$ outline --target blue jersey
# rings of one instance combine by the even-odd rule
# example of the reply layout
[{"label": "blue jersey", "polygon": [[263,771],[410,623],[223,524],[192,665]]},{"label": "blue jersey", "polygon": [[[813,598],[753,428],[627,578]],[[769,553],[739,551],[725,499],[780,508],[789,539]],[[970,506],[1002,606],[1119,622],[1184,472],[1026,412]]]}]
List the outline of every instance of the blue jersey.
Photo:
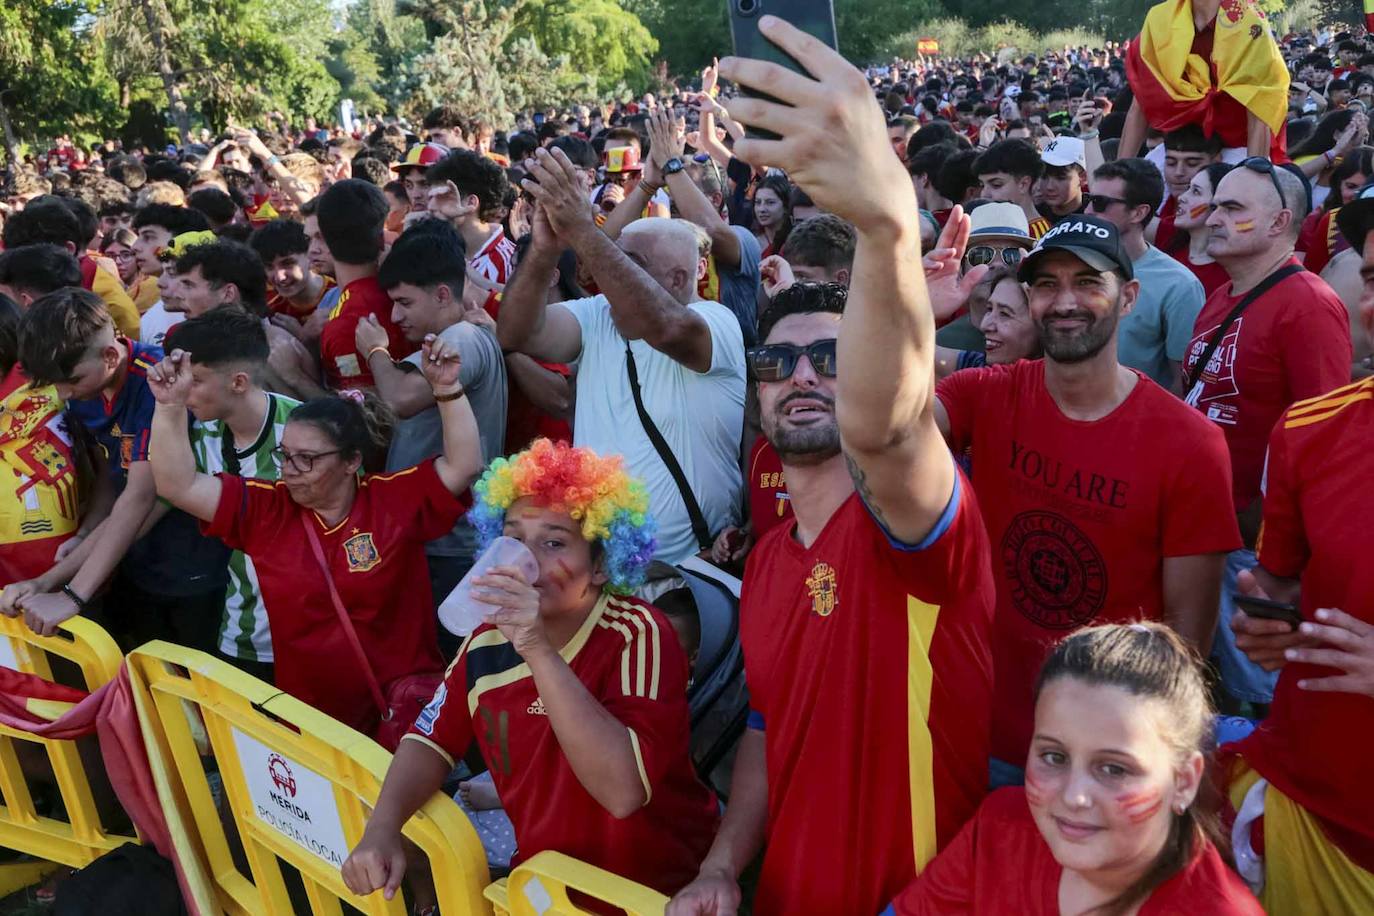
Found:
[{"label": "blue jersey", "polygon": [[162,348],[143,345],[122,337],[117,340],[128,350],[128,364],[124,381],[112,400],[107,401],[103,396],[69,401],[69,412],[90,431],[105,453],[111,473],[118,489],[122,490],[127,480],[128,470],[133,462],[147,460],[153,414],[156,403],[148,383],[147,372],[163,358]]}]

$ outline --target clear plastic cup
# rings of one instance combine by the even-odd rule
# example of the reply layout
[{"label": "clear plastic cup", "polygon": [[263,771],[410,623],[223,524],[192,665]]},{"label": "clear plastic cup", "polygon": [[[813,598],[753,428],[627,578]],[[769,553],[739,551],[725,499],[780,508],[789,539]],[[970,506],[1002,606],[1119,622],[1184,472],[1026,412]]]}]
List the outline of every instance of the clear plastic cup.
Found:
[{"label": "clear plastic cup", "polygon": [[474,562],[470,570],[443,601],[438,608],[438,617],[443,626],[455,635],[465,637],[474,631],[496,607],[481,600],[472,595],[472,581],[498,566],[513,566],[524,574],[526,582],[532,584],[539,576],[538,564],[533,554],[521,541],[504,536],[495,539]]}]

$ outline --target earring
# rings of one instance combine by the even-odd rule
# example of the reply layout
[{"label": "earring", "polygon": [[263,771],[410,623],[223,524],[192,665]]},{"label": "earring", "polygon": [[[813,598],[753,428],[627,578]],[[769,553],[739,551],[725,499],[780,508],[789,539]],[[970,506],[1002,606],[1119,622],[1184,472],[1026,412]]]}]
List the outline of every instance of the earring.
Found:
[{"label": "earring", "polygon": [[1187,809],[1187,804],[1181,801],[1174,804],[1174,810],[1175,814],[1180,815],[1184,814]]}]

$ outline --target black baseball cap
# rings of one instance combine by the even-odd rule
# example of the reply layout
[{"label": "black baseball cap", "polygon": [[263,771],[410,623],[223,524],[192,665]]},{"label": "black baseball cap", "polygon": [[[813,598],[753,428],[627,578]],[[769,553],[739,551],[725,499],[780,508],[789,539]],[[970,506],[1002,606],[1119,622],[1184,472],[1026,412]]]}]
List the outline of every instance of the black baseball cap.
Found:
[{"label": "black baseball cap", "polygon": [[1093,269],[1100,271],[1117,271],[1127,281],[1133,279],[1133,265],[1121,244],[1120,235],[1115,225],[1101,218],[1089,215],[1075,215],[1063,219],[1048,230],[1022,260],[1018,272],[1018,278],[1024,282],[1031,280],[1031,269],[1040,256],[1051,251],[1069,251]]},{"label": "black baseball cap", "polygon": [[1361,188],[1351,200],[1339,208],[1336,214],[1336,219],[1339,230],[1353,249],[1362,254],[1367,233],[1374,227],[1374,183],[1370,183]]}]

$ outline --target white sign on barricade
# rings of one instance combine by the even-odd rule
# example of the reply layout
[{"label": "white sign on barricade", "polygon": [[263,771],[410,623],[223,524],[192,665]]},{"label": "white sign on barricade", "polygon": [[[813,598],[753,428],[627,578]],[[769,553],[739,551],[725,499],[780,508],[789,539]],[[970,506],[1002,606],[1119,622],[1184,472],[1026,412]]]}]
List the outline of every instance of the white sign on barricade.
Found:
[{"label": "white sign on barricade", "polygon": [[234,728],[233,735],[255,813],[258,818],[309,852],[336,867],[341,867],[349,852],[331,784],[325,777],[269,748],[261,742]]}]

